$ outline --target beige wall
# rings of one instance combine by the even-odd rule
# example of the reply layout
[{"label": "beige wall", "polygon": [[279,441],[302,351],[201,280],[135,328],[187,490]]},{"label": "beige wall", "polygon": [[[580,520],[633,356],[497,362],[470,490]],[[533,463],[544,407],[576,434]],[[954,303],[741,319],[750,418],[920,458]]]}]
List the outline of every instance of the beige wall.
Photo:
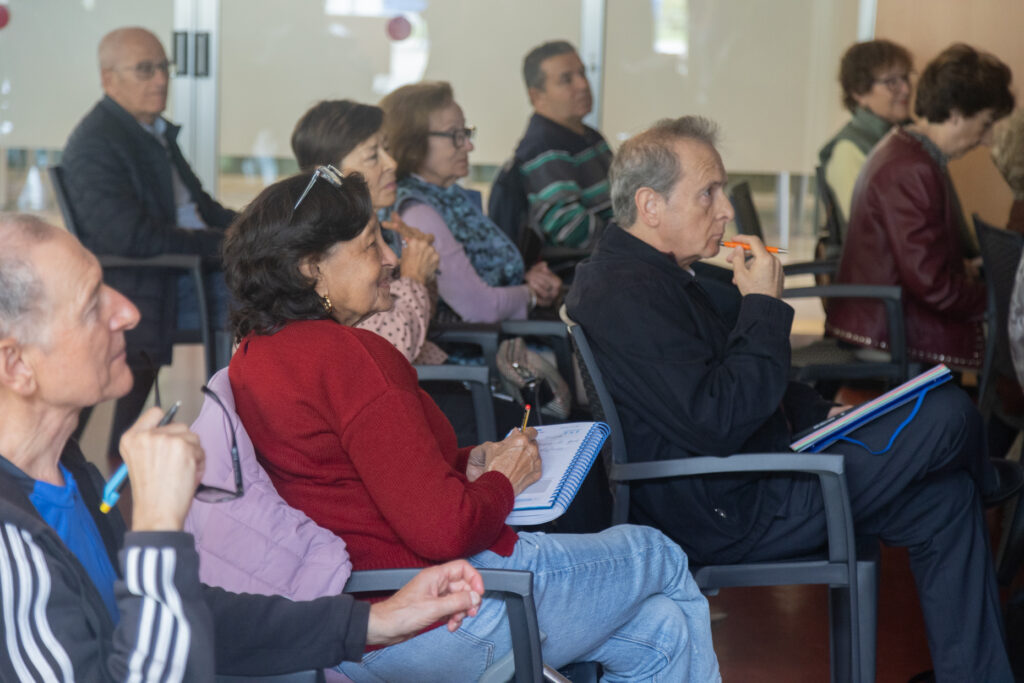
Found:
[{"label": "beige wall", "polygon": [[[1021,39],[1021,29],[1024,25],[1024,3],[1017,0],[877,0],[876,37],[891,39],[904,45],[914,54],[916,71],[920,72],[931,58],[953,42],[964,42],[993,53],[1008,64],[1014,73],[1014,88],[1019,102],[1024,93],[1020,86],[1024,79],[1024,43]],[[994,225],[1005,225],[1012,200],[1009,189],[991,161],[988,148],[978,148],[963,158],[950,164],[950,170],[962,202],[965,215],[969,218],[975,212]]]}]

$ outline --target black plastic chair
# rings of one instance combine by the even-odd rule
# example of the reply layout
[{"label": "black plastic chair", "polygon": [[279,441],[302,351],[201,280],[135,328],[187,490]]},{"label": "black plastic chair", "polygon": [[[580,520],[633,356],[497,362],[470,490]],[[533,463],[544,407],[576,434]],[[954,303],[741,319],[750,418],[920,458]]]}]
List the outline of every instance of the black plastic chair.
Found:
[{"label": "black plastic chair", "polygon": [[[973,218],[980,247],[987,292],[987,326],[984,362],[981,373],[979,395],[979,408],[986,422],[994,416],[1019,431],[1024,429],[1024,418],[1008,414],[1001,408],[996,389],[999,376],[1016,383],[1017,378],[1011,354],[1008,332],[1008,315],[1018,266],[1024,251],[1024,238],[1021,234],[992,226],[975,214]],[[997,579],[1001,585],[1010,585],[1024,559],[1024,508],[1018,500],[1015,504],[998,558],[997,567]]]},{"label": "black plastic chair", "polygon": [[569,319],[563,308],[563,318],[568,325],[584,383],[595,419],[603,419],[611,428],[611,437],[605,444],[603,456],[613,495],[613,524],[628,522],[630,484],[636,481],[739,472],[805,473],[817,475],[822,490],[828,542],[827,552],[819,556],[777,561],[690,567],[695,579],[703,591],[712,594],[725,587],[807,584],[829,585],[831,670],[833,681],[873,681],[875,673],[878,573],[879,554],[877,539],[855,539],[842,458],[838,455],[785,453],[743,454],[726,457],[697,457],[658,461],[630,462],[627,455],[624,436],[614,403],[608,391],[582,328]]},{"label": "black plastic chair", "polygon": [[749,183],[745,181],[733,186],[730,192],[730,198],[735,214],[735,219],[738,233],[755,236],[764,241],[764,235],[761,223],[754,204]]},{"label": "black plastic chair", "polygon": [[[96,254],[103,271],[118,269],[159,269],[176,271],[188,275],[193,279],[197,300],[197,310],[200,323],[198,329],[176,330],[174,338],[174,344],[199,344],[203,345],[208,377],[217,371],[216,355],[208,322],[208,308],[203,281],[201,259],[198,255],[178,254],[164,254],[152,257],[127,257],[105,254]],[[64,168],[58,164],[47,168],[53,190],[67,230],[77,238],[81,238],[74,212],[69,200],[64,177]]]},{"label": "black plastic chair", "polygon": [[824,210],[825,224],[815,251],[815,259],[825,261],[838,261],[845,235],[846,223],[841,214],[833,190],[827,181],[824,168],[818,165],[815,169],[817,196]]}]

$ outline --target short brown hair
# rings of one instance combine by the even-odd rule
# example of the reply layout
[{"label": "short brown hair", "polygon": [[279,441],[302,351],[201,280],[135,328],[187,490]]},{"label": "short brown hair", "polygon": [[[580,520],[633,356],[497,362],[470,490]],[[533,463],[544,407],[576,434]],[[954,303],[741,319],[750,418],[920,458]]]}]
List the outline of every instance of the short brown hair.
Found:
[{"label": "short brown hair", "polygon": [[404,85],[382,99],[380,106],[384,112],[384,132],[388,142],[388,151],[397,163],[396,175],[399,180],[419,171],[426,159],[428,150],[429,117],[435,112],[453,103],[454,95],[450,84],[442,81]]},{"label": "short brown hair", "polygon": [[300,169],[312,171],[316,166],[332,164],[337,166],[355,148],[380,130],[383,119],[383,112],[379,107],[355,102],[350,100],[324,100],[309,109],[297,122],[291,138],[291,145]]},{"label": "short brown hair", "polygon": [[979,51],[969,45],[958,43],[947,48],[927,65],[919,80],[915,105],[915,114],[933,123],[941,123],[949,119],[954,109],[967,118],[985,109],[994,109],[995,119],[1001,119],[1013,110],[1015,99],[1009,88],[1013,73],[1008,66],[992,54]]},{"label": "short brown hair", "polygon": [[840,64],[839,79],[843,92],[843,104],[852,112],[857,106],[856,96],[863,95],[870,91],[879,72],[887,67],[901,65],[910,70],[913,65],[912,57],[907,49],[893,42],[881,39],[856,43],[845,51]]}]

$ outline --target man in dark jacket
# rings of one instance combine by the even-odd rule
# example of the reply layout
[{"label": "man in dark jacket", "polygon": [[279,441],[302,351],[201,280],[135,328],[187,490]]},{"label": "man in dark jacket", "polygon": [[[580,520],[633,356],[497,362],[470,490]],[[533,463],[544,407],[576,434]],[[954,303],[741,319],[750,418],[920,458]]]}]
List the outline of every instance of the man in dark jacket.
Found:
[{"label": "man in dark jacket", "polygon": [[[227,294],[219,268],[219,249],[224,230],[236,215],[206,194],[176,143],[179,128],[161,116],[166,104],[170,65],[158,38],[142,28],[122,28],[105,35],[98,50],[104,98],[86,115],[69,137],[62,159],[68,196],[82,243],[96,254],[141,257],[172,253],[201,255],[208,264],[207,284],[211,331],[226,329]],[[126,293],[142,313],[142,323],[128,334],[128,361],[135,379],[132,391],[117,403],[111,439],[111,455],[116,457],[117,439],[139,413],[154,379],[152,368],[141,356],[144,351],[156,365],[170,364],[174,330],[199,327],[193,282],[187,275],[156,269],[117,269],[106,274],[111,285]]]},{"label": "man in dark jacket", "polygon": [[[715,146],[716,126],[700,116],[662,121],[623,144],[611,168],[611,194],[617,223],[609,226],[590,259],[580,264],[567,303],[569,314],[585,329],[620,416],[631,461],[787,451],[793,434],[838,411],[808,387],[788,382],[792,309],[780,299],[783,275],[779,262],[755,237],[736,235],[750,250],[735,249],[729,258],[742,299],[736,319],[727,324],[707,294],[692,265],[716,254],[733,210],[725,193],[726,175]],[[979,493],[995,498],[1020,488],[1020,468],[1000,468],[1016,482],[1000,481],[984,453],[980,416],[963,391],[947,384],[929,391],[918,412],[887,450],[888,439],[914,408],[908,404],[853,432],[852,436],[882,454],[842,441],[828,449],[843,456],[856,531],[908,549],[922,605],[937,680],[1013,681],[1003,642],[999,602]],[[657,526],[682,545],[697,563],[771,560],[816,552],[826,543],[826,530],[820,489],[814,477],[718,475],[654,481],[632,487],[632,513],[637,521]]]},{"label": "man in dark jacket", "polygon": [[134,486],[134,509],[129,533],[117,510],[100,514],[101,477],[69,438],[82,408],[120,395],[129,390],[132,378],[125,361],[125,333],[139,322],[139,312],[125,297],[103,283],[98,262],[74,237],[29,215],[0,216],[0,530],[0,681],[209,681],[215,672],[258,676],[334,666],[344,659],[359,661],[366,645],[398,643],[442,619],[454,630],[465,616],[474,614],[484,588],[479,573],[463,560],[426,569],[394,596],[371,606],[344,595],[297,603],[277,596],[240,595],[201,585],[193,539],[181,529],[203,471],[204,455],[197,436],[181,424],[159,425],[161,410],[149,409],[126,433],[120,444]]}]

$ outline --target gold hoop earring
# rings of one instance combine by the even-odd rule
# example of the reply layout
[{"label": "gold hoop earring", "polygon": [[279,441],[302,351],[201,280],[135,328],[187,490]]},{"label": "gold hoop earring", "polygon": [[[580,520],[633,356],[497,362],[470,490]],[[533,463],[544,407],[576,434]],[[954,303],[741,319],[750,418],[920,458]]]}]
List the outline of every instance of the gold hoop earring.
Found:
[{"label": "gold hoop earring", "polygon": [[321,303],[325,313],[330,314],[333,310],[332,303],[328,295],[320,295]]}]

